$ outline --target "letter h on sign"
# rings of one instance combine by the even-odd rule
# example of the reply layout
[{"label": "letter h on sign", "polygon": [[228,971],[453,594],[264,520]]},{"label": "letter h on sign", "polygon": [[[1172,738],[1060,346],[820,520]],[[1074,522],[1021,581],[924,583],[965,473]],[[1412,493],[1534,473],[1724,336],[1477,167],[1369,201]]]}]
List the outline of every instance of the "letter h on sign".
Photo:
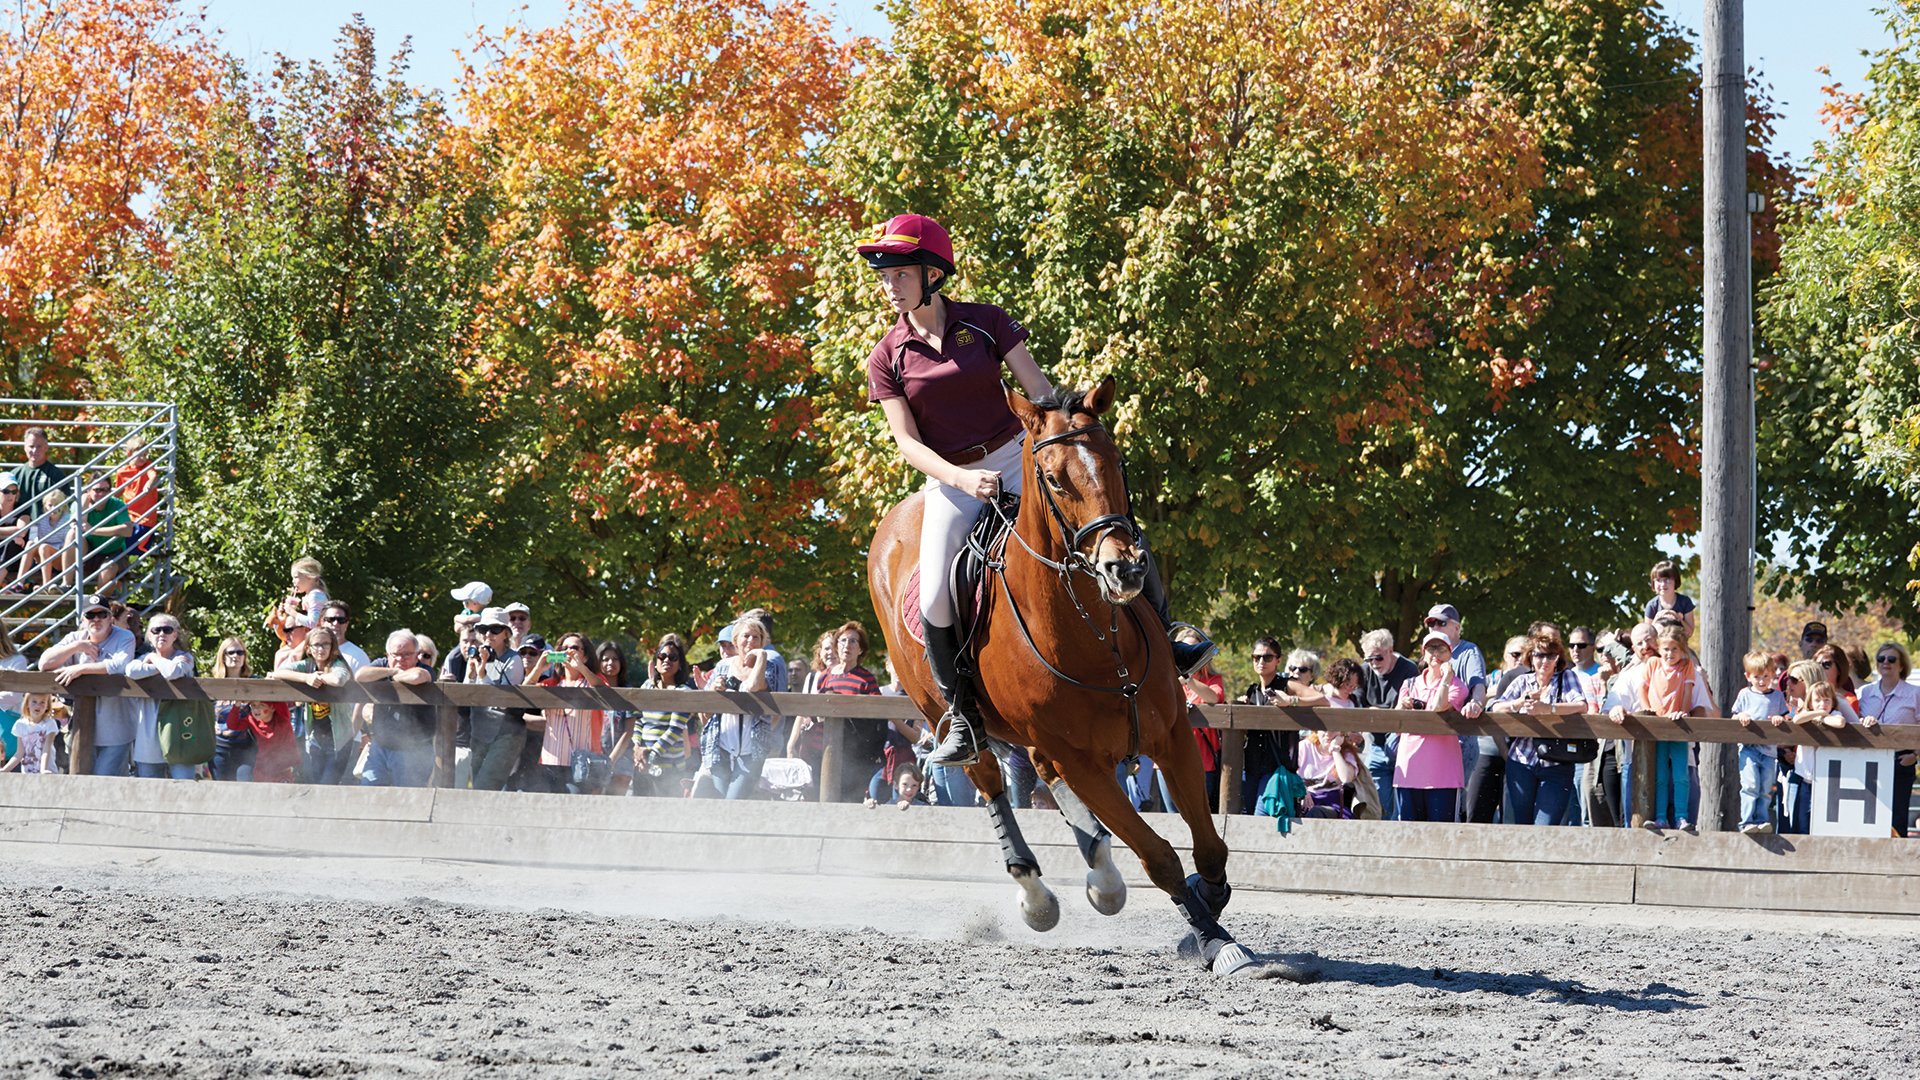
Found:
[{"label": "letter h on sign", "polygon": [[1842,761],[1830,759],[1827,764],[1826,807],[1826,820],[1841,821],[1841,804],[1844,800],[1861,802],[1861,823],[1869,826],[1874,824],[1878,798],[1879,762],[1865,761],[1863,771],[1864,785],[1856,788],[1848,788],[1842,781]]}]

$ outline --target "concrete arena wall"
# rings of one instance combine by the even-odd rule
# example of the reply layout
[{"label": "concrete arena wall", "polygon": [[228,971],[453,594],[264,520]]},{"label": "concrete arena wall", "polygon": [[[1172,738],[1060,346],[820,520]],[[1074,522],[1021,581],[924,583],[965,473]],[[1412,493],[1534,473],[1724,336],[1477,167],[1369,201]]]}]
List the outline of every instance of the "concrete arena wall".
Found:
[{"label": "concrete arena wall", "polygon": [[[528,865],[690,871],[892,876],[983,881],[1006,881],[984,812],[786,803],[506,794],[438,789],[377,789],[0,774],[0,841],[265,854],[424,858]],[[1269,891],[1462,899],[1625,904],[1920,915],[1920,844],[1888,839],[1662,834],[1644,831],[1308,820],[1283,837],[1269,818],[1224,817],[1234,887]],[[1056,812],[1030,811],[1019,818],[1057,892],[1072,894],[1085,871],[1069,831]],[[1186,827],[1171,815],[1148,815],[1154,828],[1185,851]],[[1115,845],[1119,864],[1133,886],[1148,887],[1137,861]]]}]

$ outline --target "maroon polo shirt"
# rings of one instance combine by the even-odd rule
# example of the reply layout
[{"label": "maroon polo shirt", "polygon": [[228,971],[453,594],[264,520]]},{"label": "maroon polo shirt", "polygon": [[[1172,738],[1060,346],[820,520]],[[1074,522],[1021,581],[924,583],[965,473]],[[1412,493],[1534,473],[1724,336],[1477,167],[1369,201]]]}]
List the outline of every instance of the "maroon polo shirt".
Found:
[{"label": "maroon polo shirt", "polygon": [[892,398],[905,398],[924,444],[944,456],[991,442],[1017,431],[1020,423],[1007,405],[1001,370],[1005,353],[1028,338],[1030,332],[996,305],[947,302],[948,325],[939,351],[913,330],[904,314],[874,348],[868,362],[869,401],[875,403]]}]

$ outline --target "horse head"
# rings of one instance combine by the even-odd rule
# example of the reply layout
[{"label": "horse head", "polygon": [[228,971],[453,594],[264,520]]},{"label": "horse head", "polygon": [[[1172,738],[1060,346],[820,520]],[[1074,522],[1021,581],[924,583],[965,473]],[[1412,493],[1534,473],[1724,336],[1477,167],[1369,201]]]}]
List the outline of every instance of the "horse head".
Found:
[{"label": "horse head", "polygon": [[1112,403],[1116,391],[1110,375],[1091,391],[1058,390],[1039,401],[1032,401],[1009,389],[1009,404],[1028,434],[1029,501],[1037,491],[1058,530],[1056,545],[1064,551],[1063,564],[1094,576],[1104,601],[1116,606],[1127,605],[1140,594],[1148,577],[1144,542],[1132,514],[1119,451],[1099,418]]}]

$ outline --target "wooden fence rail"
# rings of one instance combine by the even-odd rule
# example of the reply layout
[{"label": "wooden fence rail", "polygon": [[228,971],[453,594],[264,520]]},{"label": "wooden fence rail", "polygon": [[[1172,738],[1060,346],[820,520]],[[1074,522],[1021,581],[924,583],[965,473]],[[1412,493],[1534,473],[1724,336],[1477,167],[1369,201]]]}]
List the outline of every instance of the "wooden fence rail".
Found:
[{"label": "wooden fence rail", "polygon": [[[436,683],[413,687],[383,681],[317,689],[273,679],[133,679],[116,676],[84,676],[61,688],[51,672],[0,672],[0,691],[67,694],[74,697],[72,771],[87,772],[92,764],[92,724],[99,697],[171,699],[400,704],[434,707],[439,714],[434,785],[451,784],[454,734],[459,707],[669,710],[677,712],[799,715],[838,719],[919,719],[919,710],[905,697],[579,687],[575,688]],[[1237,806],[1246,731],[1302,731],[1391,732],[1436,735],[1629,740],[1646,751],[1636,752],[1635,811],[1640,818],[1650,797],[1653,742],[1764,743],[1834,748],[1904,750],[1920,749],[1920,725],[1831,728],[1820,726],[1745,726],[1727,717],[1693,717],[1672,721],[1653,716],[1630,716],[1620,725],[1599,714],[1545,717],[1490,712],[1472,720],[1455,713],[1401,710],[1255,706],[1222,703],[1197,709],[1206,725],[1224,730],[1220,805]],[[837,766],[838,723],[829,727],[829,754],[819,786],[824,793]]]}]

